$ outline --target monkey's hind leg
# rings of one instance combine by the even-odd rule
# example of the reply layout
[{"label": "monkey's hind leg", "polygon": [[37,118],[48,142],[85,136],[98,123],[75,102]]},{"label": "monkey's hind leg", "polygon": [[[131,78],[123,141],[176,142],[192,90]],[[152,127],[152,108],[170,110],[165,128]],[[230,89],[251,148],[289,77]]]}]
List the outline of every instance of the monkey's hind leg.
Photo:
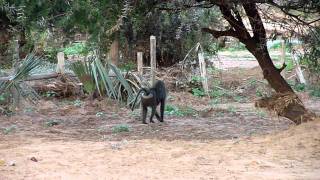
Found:
[{"label": "monkey's hind leg", "polygon": [[161,118],[158,112],[156,110],[155,115],[157,119],[157,120],[161,122]]},{"label": "monkey's hind leg", "polygon": [[159,121],[162,122],[164,122],[164,116],[165,104],[165,100],[162,100],[160,104],[160,116],[161,116]]},{"label": "monkey's hind leg", "polygon": [[152,107],[152,110],[150,118],[150,123],[154,123],[153,119],[154,115],[158,112],[156,112],[156,107]]},{"label": "monkey's hind leg", "polygon": [[142,113],[141,111],[142,117],[142,122],[143,124],[147,124],[146,120],[147,112],[147,107],[143,107],[142,105],[141,109]]}]

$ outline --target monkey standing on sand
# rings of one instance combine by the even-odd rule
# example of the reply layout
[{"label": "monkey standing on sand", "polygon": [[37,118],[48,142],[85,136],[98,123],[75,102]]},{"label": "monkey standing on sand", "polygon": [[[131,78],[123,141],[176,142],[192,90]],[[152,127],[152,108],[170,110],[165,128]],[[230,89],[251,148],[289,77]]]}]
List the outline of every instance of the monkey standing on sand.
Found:
[{"label": "monkey standing on sand", "polygon": [[[164,122],[163,118],[164,116],[165,102],[167,94],[164,82],[159,80],[154,83],[154,84],[151,88],[147,89],[148,88],[141,88],[138,92],[132,107],[132,111],[134,109],[138,96],[139,98],[140,93],[144,92],[144,93],[141,97],[141,113],[142,123],[147,124],[146,120],[147,112],[148,111],[147,107],[151,107],[152,111],[151,110],[150,122],[154,124],[153,118],[154,114],[160,122]],[[160,117],[156,109],[159,104],[160,104]]]}]

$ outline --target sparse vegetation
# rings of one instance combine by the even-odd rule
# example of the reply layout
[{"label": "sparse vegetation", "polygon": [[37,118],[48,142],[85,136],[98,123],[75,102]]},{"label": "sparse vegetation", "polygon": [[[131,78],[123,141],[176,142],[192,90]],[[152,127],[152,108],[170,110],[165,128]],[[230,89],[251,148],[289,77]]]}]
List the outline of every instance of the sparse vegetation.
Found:
[{"label": "sparse vegetation", "polygon": [[114,133],[129,132],[130,130],[129,126],[126,124],[120,124],[118,125],[117,125],[112,128],[112,132]]},{"label": "sparse vegetation", "polygon": [[205,96],[205,93],[203,89],[201,88],[192,88],[192,94],[197,97],[201,97]]},{"label": "sparse vegetation", "polygon": [[49,119],[51,120],[47,120],[45,123],[45,126],[48,127],[52,127],[60,124],[62,122],[60,120],[56,119]]},{"label": "sparse vegetation", "polygon": [[16,130],[17,128],[17,126],[16,125],[12,125],[8,127],[6,127],[4,128],[3,133],[7,135],[8,134]]},{"label": "sparse vegetation", "polygon": [[178,107],[173,105],[167,104],[165,108],[165,114],[170,115],[182,117],[185,116],[197,116],[198,114],[196,110],[189,106],[182,107]]}]

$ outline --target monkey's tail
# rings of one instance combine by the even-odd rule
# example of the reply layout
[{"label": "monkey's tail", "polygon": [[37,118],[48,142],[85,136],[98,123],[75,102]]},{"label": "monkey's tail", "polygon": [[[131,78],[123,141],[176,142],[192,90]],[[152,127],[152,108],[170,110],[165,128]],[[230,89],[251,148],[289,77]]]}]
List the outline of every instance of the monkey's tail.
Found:
[{"label": "monkey's tail", "polygon": [[145,92],[147,95],[149,93],[147,89],[145,88],[141,88],[138,92],[136,96],[133,104],[131,108],[132,112],[133,111],[137,100],[139,96],[142,92]]}]

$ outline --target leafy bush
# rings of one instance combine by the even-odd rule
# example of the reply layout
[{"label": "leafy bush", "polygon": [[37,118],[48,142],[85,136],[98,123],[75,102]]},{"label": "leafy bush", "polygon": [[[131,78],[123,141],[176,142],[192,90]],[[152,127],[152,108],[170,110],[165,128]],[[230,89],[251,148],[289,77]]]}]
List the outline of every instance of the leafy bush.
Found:
[{"label": "leafy bush", "polygon": [[[96,91],[98,92],[101,97],[105,95],[109,97],[117,100],[120,102],[126,101],[128,106],[133,103],[134,97],[133,92],[134,94],[134,88],[137,88],[137,85],[132,85],[132,81],[130,81],[124,77],[122,73],[118,68],[111,64],[103,65],[101,61],[97,57],[93,57],[86,62],[77,62],[72,65],[72,68],[75,73],[83,84],[84,86],[84,90],[91,95]],[[115,76],[111,77],[108,73],[112,71]]]},{"label": "leafy bush", "polygon": [[44,57],[47,59],[45,60],[51,63],[57,63],[57,56],[58,52],[64,51],[63,50],[62,48],[50,47],[46,47],[44,50]]},{"label": "leafy bush", "polygon": [[192,88],[192,93],[194,96],[201,97],[205,96],[205,92],[204,92],[203,88]]},{"label": "leafy bush", "polygon": [[131,71],[135,69],[136,69],[136,64],[132,62],[127,62],[129,63],[126,63],[122,65],[119,66],[119,69],[126,71]]},{"label": "leafy bush", "polygon": [[89,49],[87,47],[84,43],[74,43],[72,44],[68,47],[63,50],[63,51],[65,54],[66,55],[87,55],[89,53]]},{"label": "leafy bush", "polygon": [[317,74],[319,77],[320,75],[320,40],[319,42],[320,27],[317,27],[315,31],[310,31],[310,33],[305,37],[304,38],[304,43],[306,44],[304,48],[308,49],[307,50],[307,51],[301,59],[302,64],[307,66],[309,71],[312,73]]},{"label": "leafy bush", "polygon": [[298,84],[295,84],[293,88],[297,91],[300,92],[307,90],[306,89],[306,85],[301,83],[296,83]]}]

